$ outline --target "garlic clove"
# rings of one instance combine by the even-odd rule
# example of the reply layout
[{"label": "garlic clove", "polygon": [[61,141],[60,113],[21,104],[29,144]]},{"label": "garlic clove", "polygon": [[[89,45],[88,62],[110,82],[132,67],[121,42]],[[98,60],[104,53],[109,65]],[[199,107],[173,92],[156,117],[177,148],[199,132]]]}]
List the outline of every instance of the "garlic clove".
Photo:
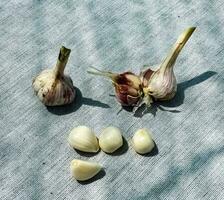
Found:
[{"label": "garlic clove", "polygon": [[134,148],[136,152],[140,154],[144,154],[148,153],[153,149],[155,145],[150,132],[147,129],[143,128],[144,129],[140,129],[136,131],[132,139],[133,148]]},{"label": "garlic clove", "polygon": [[140,77],[131,72],[125,72],[120,74],[107,71],[103,71],[98,69],[94,67],[90,67],[93,69],[89,71],[86,71],[91,74],[102,76],[106,77],[112,80],[112,83],[115,89],[115,95],[118,102],[123,106],[136,106],[141,98],[142,94],[141,86],[141,82]]},{"label": "garlic clove", "polygon": [[71,161],[70,168],[72,174],[75,179],[80,181],[84,181],[89,179],[95,176],[102,168],[98,163],[86,161],[75,159]]},{"label": "garlic clove", "polygon": [[121,132],[117,127],[110,126],[110,127],[105,128],[101,133],[99,137],[99,145],[102,150],[107,153],[112,153],[122,146],[123,144],[123,140]]},{"label": "garlic clove", "polygon": [[75,128],[70,132],[68,139],[68,143],[69,141],[70,146],[78,150],[86,152],[98,152],[99,148],[98,140],[97,139],[95,135],[91,129],[85,126],[79,126]]},{"label": "garlic clove", "polygon": [[75,89],[73,85],[73,83],[70,77],[65,75],[64,74],[64,69],[67,63],[71,50],[66,48],[62,46],[59,55],[56,66],[53,68],[44,70],[35,78],[34,79],[32,84],[34,91],[42,103],[48,106],[57,106],[71,103],[75,98]]}]

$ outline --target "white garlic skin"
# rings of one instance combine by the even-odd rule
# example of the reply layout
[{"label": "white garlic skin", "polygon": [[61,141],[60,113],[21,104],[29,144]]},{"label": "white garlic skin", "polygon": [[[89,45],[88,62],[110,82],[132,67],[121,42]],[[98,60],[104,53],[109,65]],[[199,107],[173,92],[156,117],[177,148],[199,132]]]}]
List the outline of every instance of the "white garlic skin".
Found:
[{"label": "white garlic skin", "polygon": [[86,161],[75,159],[71,161],[70,168],[72,174],[75,179],[80,181],[84,181],[89,179],[95,176],[102,168],[98,163]]},{"label": "white garlic skin", "polygon": [[89,127],[85,126],[79,126],[72,129],[72,130],[69,135],[68,140],[70,146],[78,150],[86,152],[98,152],[99,148],[99,144],[97,139],[95,135],[91,129]]},{"label": "white garlic skin", "polygon": [[57,106],[67,104],[69,104],[74,101],[75,97],[75,89],[73,85],[73,83],[70,77],[65,75],[61,76],[62,77],[55,78],[55,69],[49,69],[42,71],[33,81],[33,87],[34,91],[39,98],[42,103],[48,106]]},{"label": "white garlic skin", "polygon": [[158,70],[154,72],[150,78],[149,82],[147,87],[149,92],[148,94],[151,96],[153,96],[155,100],[168,100],[172,99],[175,95],[177,90],[177,83],[176,78],[173,71],[173,68],[169,68],[165,70]]},{"label": "white garlic skin", "polygon": [[110,127],[105,128],[101,133],[99,137],[99,145],[102,150],[107,153],[112,153],[122,146],[123,144],[123,140],[121,132],[117,127],[110,126]]},{"label": "white garlic skin", "polygon": [[155,144],[152,138],[151,134],[147,129],[143,128],[144,129],[140,129],[136,131],[132,139],[132,141],[133,147],[136,152],[140,154],[144,154],[148,153],[154,148]]}]

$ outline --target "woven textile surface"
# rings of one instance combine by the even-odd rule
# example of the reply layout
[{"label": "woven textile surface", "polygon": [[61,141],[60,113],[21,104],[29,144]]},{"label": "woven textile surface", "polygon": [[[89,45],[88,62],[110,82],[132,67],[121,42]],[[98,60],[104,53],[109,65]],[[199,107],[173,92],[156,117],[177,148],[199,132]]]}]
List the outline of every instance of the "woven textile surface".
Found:
[{"label": "woven textile surface", "polygon": [[[129,0],[117,0],[111,1],[101,0],[63,0],[0,0],[0,7],[0,154],[0,200],[19,200],[82,199],[86,200],[163,199],[199,199],[212,200],[224,198],[224,53],[224,1],[220,0],[209,1],[177,0]],[[196,26],[197,28],[179,56],[174,69],[178,83],[178,90],[174,100],[154,104],[149,112],[144,115],[134,115],[128,110],[122,110],[113,95],[114,91],[111,82],[101,77],[94,77],[86,72],[89,66],[95,66],[101,69],[119,72],[130,70],[138,74],[145,64],[153,68],[163,60],[180,33],[189,26]],[[62,45],[72,49],[65,72],[71,76],[77,89],[78,95],[74,104],[56,108],[45,107],[34,94],[32,88],[32,79],[44,69],[55,65],[59,51]],[[111,125],[119,127],[122,131],[125,141],[124,147],[114,154],[108,155],[101,151],[95,155],[77,152],[69,147],[67,140],[70,130],[77,125],[86,125],[92,128],[98,137],[102,128]],[[99,162],[105,168],[93,179],[82,183],[73,179],[69,169],[70,161],[75,158]],[[136,154],[131,145],[130,140],[134,132],[144,126],[152,131],[157,148],[150,154],[143,156]]]}]

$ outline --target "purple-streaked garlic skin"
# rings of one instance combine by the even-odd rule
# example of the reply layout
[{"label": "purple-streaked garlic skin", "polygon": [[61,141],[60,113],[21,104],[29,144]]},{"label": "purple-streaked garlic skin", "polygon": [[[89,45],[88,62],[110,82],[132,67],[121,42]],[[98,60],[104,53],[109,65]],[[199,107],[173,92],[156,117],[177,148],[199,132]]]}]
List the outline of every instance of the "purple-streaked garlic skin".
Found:
[{"label": "purple-streaked garlic skin", "polygon": [[170,68],[165,71],[164,72],[159,70],[152,74],[151,79],[150,77],[148,88],[152,88],[155,90],[150,91],[149,94],[154,97],[155,100],[159,100],[161,101],[168,100],[172,99],[175,95],[177,90],[177,82],[172,68]]},{"label": "purple-streaked garlic skin", "polygon": [[107,71],[103,71],[98,69],[94,67],[91,67],[92,70],[89,70],[88,73],[95,75],[103,76],[109,78],[112,82],[113,85],[115,89],[115,95],[118,102],[123,106],[134,106],[138,105],[139,101],[141,100],[142,96],[141,82],[140,77],[131,72],[125,72],[120,74]]},{"label": "purple-streaked garlic skin", "polygon": [[155,71],[154,71],[149,68],[147,69],[146,70],[141,72],[140,75],[141,83],[143,88],[146,88],[148,86],[149,80],[151,76]]},{"label": "purple-streaked garlic skin", "polygon": [[141,82],[138,76],[130,72],[126,72],[122,74],[120,74],[113,80],[113,84],[115,88],[115,95],[119,103],[123,106],[133,106],[137,105],[141,98]]},{"label": "purple-streaked garlic skin", "polygon": [[64,69],[68,59],[68,57],[70,53],[70,49],[67,49],[63,46],[60,50],[59,56],[57,64],[54,68],[50,69],[43,70],[33,81],[32,85],[35,93],[37,95],[41,102],[47,106],[58,106],[72,103],[74,101],[76,92],[75,91],[72,80],[69,76],[65,75],[64,74]]},{"label": "purple-streaked garlic skin", "polygon": [[173,68],[169,68],[165,70],[158,69],[158,70],[153,72],[151,69],[146,70],[146,71],[143,75],[142,81],[143,87],[147,89],[147,91],[148,95],[152,96],[155,100],[159,100],[161,101],[168,100],[172,99],[175,95],[177,90],[177,84],[175,76],[173,70]]},{"label": "purple-streaked garlic skin", "polygon": [[58,77],[60,78],[55,79],[54,74],[54,70],[52,69],[42,71],[34,80],[33,83],[33,87],[34,91],[39,98],[41,102],[47,106],[57,106],[62,105],[69,104],[74,101],[75,97],[75,91],[71,78],[68,76]]},{"label": "purple-streaked garlic skin", "polygon": [[176,42],[167,56],[156,71],[154,71],[149,68],[143,72],[138,76],[131,72],[125,72],[121,74],[112,73],[112,72],[98,70],[97,68],[92,67],[93,71],[87,71],[90,73],[96,75],[104,76],[111,79],[113,84],[115,88],[115,94],[118,101],[122,106],[133,106],[137,107],[144,103],[149,107],[153,100],[163,101],[172,99],[175,95],[177,91],[177,82],[173,70],[174,65],[177,58],[180,52],[196,28],[194,27],[190,27],[183,32],[178,38]]}]

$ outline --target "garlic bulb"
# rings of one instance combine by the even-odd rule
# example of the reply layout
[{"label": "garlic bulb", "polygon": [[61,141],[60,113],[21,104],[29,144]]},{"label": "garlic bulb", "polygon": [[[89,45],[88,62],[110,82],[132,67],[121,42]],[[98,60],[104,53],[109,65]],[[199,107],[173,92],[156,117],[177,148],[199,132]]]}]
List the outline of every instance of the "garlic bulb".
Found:
[{"label": "garlic bulb", "polygon": [[173,69],[175,62],[180,52],[196,28],[197,27],[190,27],[183,32],[178,38],[176,42],[171,50],[168,55],[159,67],[159,70],[154,71],[150,68],[142,72],[139,76],[131,72],[125,72],[120,74],[107,71],[102,71],[96,68],[92,67],[92,70],[88,71],[89,73],[106,77],[112,80],[112,82],[115,88],[115,94],[118,101],[122,106],[133,106],[137,108],[143,104],[145,104],[148,106],[155,100],[168,100],[172,99],[175,95],[177,90],[177,83],[176,78],[174,74]]},{"label": "garlic bulb", "polygon": [[158,70],[154,71],[150,69],[148,69],[141,74],[141,79],[143,86],[143,88],[145,99],[149,98],[149,101],[146,100],[146,104],[150,104],[152,99],[147,96],[152,96],[155,100],[168,100],[172,99],[175,95],[177,90],[177,83],[173,70],[174,65],[177,58],[180,52],[192,34],[196,28],[195,27],[191,27],[187,29],[178,37],[178,38],[176,42],[166,58],[165,59],[160,66]]},{"label": "garlic bulb", "polygon": [[99,137],[99,145],[102,150],[107,153],[112,153],[122,146],[123,144],[123,140],[120,129],[119,129],[115,127],[112,126],[105,128],[101,133]]},{"label": "garlic bulb", "polygon": [[48,106],[55,106],[67,104],[71,103],[74,100],[75,96],[75,91],[72,80],[69,76],[64,75],[64,69],[67,63],[69,55],[71,50],[66,48],[62,46],[59,55],[56,66],[52,69],[47,69],[41,72],[33,81],[32,85],[35,92],[37,96],[38,96],[42,103]]},{"label": "garlic bulb", "polygon": [[114,73],[107,71],[102,71],[94,67],[90,67],[92,68],[92,70],[87,72],[91,74],[92,74],[106,77],[110,79],[111,79],[113,86],[114,84],[115,91],[115,95],[118,102],[123,106],[136,106],[141,98],[142,94],[141,86],[141,82],[140,77],[131,72],[125,72],[120,74]]},{"label": "garlic bulb", "polygon": [[70,132],[68,139],[68,143],[69,141],[70,146],[78,150],[86,152],[98,152],[99,148],[98,140],[97,139],[95,135],[91,129],[85,126],[79,126],[75,128]]},{"label": "garlic bulb", "polygon": [[84,181],[89,179],[95,176],[102,168],[98,163],[86,161],[75,159],[71,161],[70,168],[72,174],[75,179],[80,181]]},{"label": "garlic bulb", "polygon": [[144,154],[148,153],[153,149],[155,145],[150,132],[146,129],[138,129],[140,130],[136,131],[132,139],[133,148],[134,148],[136,152],[140,154]]}]

